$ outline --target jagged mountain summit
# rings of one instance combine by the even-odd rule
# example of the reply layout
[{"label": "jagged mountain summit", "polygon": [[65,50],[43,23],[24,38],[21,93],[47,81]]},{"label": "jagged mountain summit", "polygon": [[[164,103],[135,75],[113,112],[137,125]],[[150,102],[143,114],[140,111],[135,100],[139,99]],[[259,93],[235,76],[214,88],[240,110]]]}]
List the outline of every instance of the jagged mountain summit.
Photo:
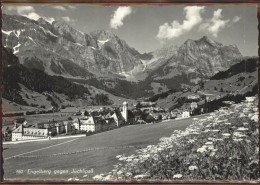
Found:
[{"label": "jagged mountain summit", "polygon": [[127,72],[142,64],[141,60],[142,56],[139,52],[127,45],[125,41],[122,40],[112,33],[105,30],[93,32],[90,34],[83,33],[62,22],[53,21],[52,24],[42,18],[37,21],[31,20],[25,17],[14,15],[7,15],[3,14],[3,25],[2,29],[3,37],[3,43],[4,47],[12,48],[15,55],[17,55],[21,63],[28,67],[36,68],[44,71],[49,74],[61,75],[69,77],[88,77],[94,74],[100,74],[104,75],[112,73],[118,74]]},{"label": "jagged mountain summit", "polygon": [[132,47],[129,46],[126,42],[110,31],[104,30],[98,30],[87,34],[75,29],[64,22],[41,18],[36,21],[23,16],[2,14],[2,41],[4,47],[12,49],[14,54],[18,57],[20,63],[26,67],[40,70],[50,75],[62,76],[66,78],[77,80],[87,80],[86,83],[90,83],[98,88],[113,92],[117,89],[121,89],[120,95],[129,96],[129,90],[140,90],[140,84],[142,87],[142,92],[138,92],[138,96],[144,96],[172,89],[179,89],[184,85],[196,85],[199,81],[207,79],[220,71],[226,70],[232,65],[241,61],[242,55],[236,46],[231,45],[226,46],[205,36],[197,40],[188,39],[182,45],[178,46],[173,43],[169,46],[157,49],[156,51],[142,54]]},{"label": "jagged mountain summit", "polygon": [[119,77],[117,78],[125,77],[126,80],[134,76],[137,80],[143,80],[148,77],[152,73],[156,79],[166,79],[171,78],[181,73],[189,73],[195,70],[201,76],[209,76],[213,75],[217,72],[226,69],[233,64],[234,59],[243,57],[236,46],[225,46],[206,37],[196,40],[192,40],[188,39],[184,44],[179,47],[173,45],[171,46],[159,49],[153,52],[142,54],[130,46],[124,41],[110,31],[102,30],[95,31],[88,34],[80,32],[63,22],[55,21],[51,21],[41,18],[37,21],[29,19],[23,16],[3,14],[2,18],[3,22],[2,32],[3,38],[3,46],[9,48],[13,49],[13,53],[18,57],[21,63],[27,67],[40,69],[51,75],[59,75],[71,78],[86,78],[98,76]]}]

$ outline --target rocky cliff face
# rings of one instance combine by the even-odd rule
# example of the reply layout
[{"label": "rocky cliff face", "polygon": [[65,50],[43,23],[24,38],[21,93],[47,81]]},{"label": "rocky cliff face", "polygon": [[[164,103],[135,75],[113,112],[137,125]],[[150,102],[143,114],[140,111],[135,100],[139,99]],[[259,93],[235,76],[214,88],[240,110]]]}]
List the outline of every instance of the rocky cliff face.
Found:
[{"label": "rocky cliff face", "polygon": [[[43,70],[49,74],[54,74],[63,75],[69,77],[90,77],[90,71],[94,74],[98,73],[103,75],[111,73],[122,73],[130,71],[137,65],[142,65],[141,61],[142,55],[134,49],[128,46],[125,41],[121,40],[115,35],[107,31],[97,31],[90,34],[89,35],[76,30],[64,23],[55,21],[51,23],[41,18],[37,21],[31,20],[25,17],[12,15],[3,15],[3,26],[2,30],[3,36],[3,44],[5,47],[12,48],[15,55],[20,59],[21,63],[28,67],[37,68]],[[79,70],[79,74],[75,74],[75,70]]]},{"label": "rocky cliff face", "polygon": [[243,58],[240,52],[236,46],[225,46],[220,43],[214,41],[205,36],[198,40],[194,40],[188,39],[184,44],[180,46],[172,56],[168,56],[168,58],[164,65],[158,68],[154,74],[153,72],[153,78],[158,80],[161,79],[170,79],[180,75],[184,74],[193,82],[202,78],[207,78],[215,74],[220,71],[226,70],[232,65],[238,61],[235,59]]},{"label": "rocky cliff face", "polygon": [[[18,57],[20,63],[29,68],[34,68],[45,72],[50,75],[59,75],[67,78],[94,79],[100,80],[96,77],[105,77],[108,81],[112,79],[115,84],[121,86],[127,82],[134,82],[138,85],[143,84],[143,91],[151,91],[156,86],[171,89],[180,87],[184,84],[194,85],[203,79],[206,79],[221,71],[227,70],[230,66],[238,62],[242,56],[237,47],[232,45],[226,47],[222,44],[205,37],[198,40],[194,40],[188,39],[184,44],[179,47],[173,45],[159,49],[153,52],[141,54],[136,50],[132,48],[123,40],[111,32],[103,30],[95,31],[89,34],[83,33],[75,29],[63,22],[53,21],[51,22],[42,18],[37,21],[32,20],[22,16],[2,14],[2,41],[4,47],[12,49],[14,54]],[[107,87],[113,89],[117,87],[106,85]],[[116,80],[120,78],[120,83]],[[111,84],[105,82],[103,84]]]}]

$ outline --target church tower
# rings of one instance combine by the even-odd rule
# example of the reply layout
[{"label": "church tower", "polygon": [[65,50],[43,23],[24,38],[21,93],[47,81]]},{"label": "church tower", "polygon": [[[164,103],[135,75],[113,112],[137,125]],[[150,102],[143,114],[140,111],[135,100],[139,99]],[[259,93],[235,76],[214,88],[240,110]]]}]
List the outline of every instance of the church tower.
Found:
[{"label": "church tower", "polygon": [[122,115],[127,123],[128,119],[128,102],[123,102],[123,108]]}]

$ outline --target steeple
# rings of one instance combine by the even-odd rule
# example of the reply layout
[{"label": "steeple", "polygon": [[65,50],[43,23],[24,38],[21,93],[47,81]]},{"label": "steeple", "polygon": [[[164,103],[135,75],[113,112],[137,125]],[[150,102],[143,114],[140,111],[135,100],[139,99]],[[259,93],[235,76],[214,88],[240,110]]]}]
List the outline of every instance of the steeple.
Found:
[{"label": "steeple", "polygon": [[123,108],[122,115],[127,123],[128,120],[127,117],[128,119],[128,102],[123,102]]}]

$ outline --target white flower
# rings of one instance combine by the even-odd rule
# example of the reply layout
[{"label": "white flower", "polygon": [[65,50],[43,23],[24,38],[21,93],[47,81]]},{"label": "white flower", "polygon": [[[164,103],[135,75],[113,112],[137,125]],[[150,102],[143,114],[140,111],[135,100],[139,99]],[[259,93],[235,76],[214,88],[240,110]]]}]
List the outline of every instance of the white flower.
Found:
[{"label": "white flower", "polygon": [[243,113],[242,112],[239,116],[241,119],[241,117],[245,117],[247,116]]},{"label": "white flower", "polygon": [[250,119],[256,122],[258,122],[258,115],[255,115],[250,118]]},{"label": "white flower", "polygon": [[239,142],[237,141],[242,141],[244,139],[239,139],[233,138],[234,141]]},{"label": "white flower", "polygon": [[182,174],[177,174],[172,177],[174,178],[182,178]]},{"label": "white flower", "polygon": [[126,157],[122,157],[117,160],[123,161],[127,159]]},{"label": "white flower", "polygon": [[191,139],[187,142],[190,143],[194,143],[196,141],[193,139]]},{"label": "white flower", "polygon": [[213,145],[213,142],[206,142],[205,145]]},{"label": "white flower", "polygon": [[151,177],[149,175],[141,174],[142,175],[137,175],[133,178],[136,179],[141,179]]},{"label": "white flower", "polygon": [[231,125],[231,123],[225,123],[225,125]]},{"label": "white flower", "polygon": [[92,178],[95,180],[102,180],[103,178],[101,175],[97,175]]},{"label": "white flower", "polygon": [[245,137],[245,135],[244,135],[240,132],[234,132],[233,135],[237,137]]},{"label": "white flower", "polygon": [[198,169],[198,167],[196,166],[189,166],[189,170],[193,171],[194,170]]},{"label": "white flower", "polygon": [[225,137],[228,137],[232,134],[226,133],[221,134]]},{"label": "white flower", "polygon": [[236,130],[241,131],[245,131],[249,129],[244,127],[240,127]]},{"label": "white flower", "polygon": [[108,175],[103,179],[106,180],[112,180],[112,175]]},{"label": "white flower", "polygon": [[201,146],[203,147],[197,149],[197,152],[203,153],[207,151],[206,147],[205,146]]}]

